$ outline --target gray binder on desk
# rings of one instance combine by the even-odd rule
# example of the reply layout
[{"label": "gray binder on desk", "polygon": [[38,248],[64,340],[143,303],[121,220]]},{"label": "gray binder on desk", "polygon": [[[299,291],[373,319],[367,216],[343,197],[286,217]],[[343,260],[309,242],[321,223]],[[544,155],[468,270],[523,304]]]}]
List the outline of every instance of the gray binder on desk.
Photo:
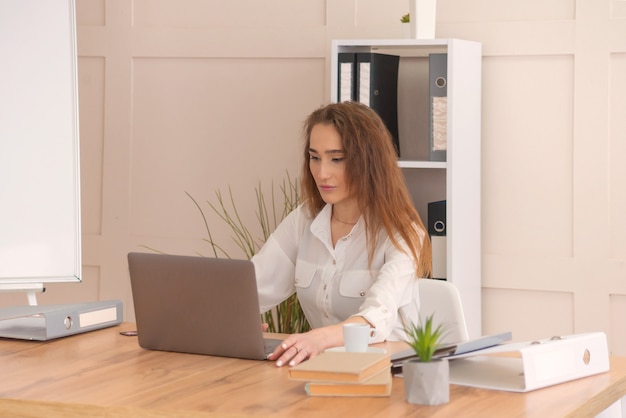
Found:
[{"label": "gray binder on desk", "polygon": [[122,301],[117,300],[73,304],[30,306],[19,306],[0,309],[0,337],[18,339],[44,341],[113,326],[121,323],[123,315]]}]

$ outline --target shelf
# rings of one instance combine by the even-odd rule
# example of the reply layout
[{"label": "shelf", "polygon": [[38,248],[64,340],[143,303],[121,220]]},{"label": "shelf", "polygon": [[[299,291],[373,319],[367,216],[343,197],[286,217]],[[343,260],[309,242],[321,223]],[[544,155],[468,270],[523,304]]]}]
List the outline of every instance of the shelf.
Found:
[{"label": "shelf", "polygon": [[405,39],[358,39],[356,40],[339,40],[335,41],[335,46],[339,52],[349,51],[356,52],[376,52],[402,56],[405,57],[426,57],[431,53],[447,53],[451,40],[445,39],[427,40]]},{"label": "shelf", "polygon": [[[414,205],[423,221],[429,222],[429,203],[446,200],[446,236],[433,236],[433,264],[437,266],[437,277],[446,279],[458,288],[463,305],[470,338],[482,336],[481,277],[481,69],[482,60],[480,43],[457,39],[415,40],[411,39],[332,40],[331,59],[331,101],[336,101],[339,95],[339,53],[378,53],[398,56],[397,130],[400,155],[398,162]],[[446,161],[434,161],[430,154],[430,108],[432,98],[430,94],[430,54],[447,54],[447,140]]]},{"label": "shelf", "polygon": [[420,161],[398,160],[398,164],[400,168],[412,168],[445,169],[447,168],[447,162],[429,161]]}]

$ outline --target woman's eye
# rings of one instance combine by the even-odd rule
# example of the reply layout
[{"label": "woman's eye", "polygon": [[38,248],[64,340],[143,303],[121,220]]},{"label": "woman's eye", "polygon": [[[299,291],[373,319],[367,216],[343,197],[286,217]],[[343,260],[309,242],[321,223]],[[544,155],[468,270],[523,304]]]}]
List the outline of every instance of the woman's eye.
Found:
[{"label": "woman's eye", "polygon": [[314,155],[309,155],[309,159],[312,160],[317,161],[315,160],[319,160],[319,157],[318,157]]},{"label": "woman's eye", "polygon": [[344,161],[345,157],[337,157],[332,159],[333,162],[338,163]]}]

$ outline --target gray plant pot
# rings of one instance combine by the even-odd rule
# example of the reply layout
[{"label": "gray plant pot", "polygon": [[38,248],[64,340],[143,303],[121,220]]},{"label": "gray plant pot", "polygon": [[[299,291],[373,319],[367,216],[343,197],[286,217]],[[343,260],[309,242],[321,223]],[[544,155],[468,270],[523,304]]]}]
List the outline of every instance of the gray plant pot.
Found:
[{"label": "gray plant pot", "polygon": [[403,374],[406,398],[407,402],[414,404],[429,405],[435,405],[444,404],[449,402],[449,365],[447,360],[435,360],[428,362],[422,362],[414,359],[412,360],[407,360],[403,362]]}]

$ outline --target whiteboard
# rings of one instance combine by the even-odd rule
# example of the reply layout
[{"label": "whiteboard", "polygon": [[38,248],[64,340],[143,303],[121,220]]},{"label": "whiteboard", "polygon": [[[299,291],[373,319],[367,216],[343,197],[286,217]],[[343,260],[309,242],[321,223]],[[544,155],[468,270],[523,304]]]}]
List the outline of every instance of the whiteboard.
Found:
[{"label": "whiteboard", "polygon": [[36,283],[81,281],[80,191],[77,70],[75,7],[73,0],[0,0],[0,288]]}]

